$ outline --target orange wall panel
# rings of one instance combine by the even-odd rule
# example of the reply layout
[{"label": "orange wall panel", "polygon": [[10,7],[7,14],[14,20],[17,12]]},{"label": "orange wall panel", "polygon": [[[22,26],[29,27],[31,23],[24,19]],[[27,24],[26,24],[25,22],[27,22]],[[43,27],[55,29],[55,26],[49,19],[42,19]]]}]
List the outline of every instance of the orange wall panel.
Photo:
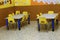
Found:
[{"label": "orange wall panel", "polygon": [[42,1],[38,3],[37,1],[33,2],[35,1],[31,0],[31,5],[44,5],[44,3]]}]

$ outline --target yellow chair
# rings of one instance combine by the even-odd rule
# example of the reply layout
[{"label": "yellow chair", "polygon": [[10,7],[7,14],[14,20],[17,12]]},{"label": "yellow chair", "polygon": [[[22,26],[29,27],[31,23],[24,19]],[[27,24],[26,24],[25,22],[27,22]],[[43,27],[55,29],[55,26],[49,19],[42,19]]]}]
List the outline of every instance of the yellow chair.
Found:
[{"label": "yellow chair", "polygon": [[14,16],[14,13],[12,13],[12,16]]},{"label": "yellow chair", "polygon": [[29,12],[25,11],[23,13],[25,16],[27,21],[28,17],[28,13]]},{"label": "yellow chair", "polygon": [[8,26],[12,26],[13,28],[17,28],[17,23],[15,21],[13,17],[8,17]]},{"label": "yellow chair", "polygon": [[8,17],[8,23],[15,23],[15,21],[13,17]]},{"label": "yellow chair", "polygon": [[28,18],[28,12],[24,11],[23,13],[24,15],[21,21],[21,23],[26,22],[26,21]]},{"label": "yellow chair", "polygon": [[43,13],[40,13],[40,17],[42,14]]},{"label": "yellow chair", "polygon": [[37,20],[39,18],[39,14],[37,14]]},{"label": "yellow chair", "polygon": [[21,23],[25,21],[25,17],[22,17]]},{"label": "yellow chair", "polygon": [[17,24],[16,23],[13,17],[8,17],[8,26],[11,26],[12,24],[12,27],[16,27]]},{"label": "yellow chair", "polygon": [[[45,26],[45,28],[48,32],[48,23],[45,17],[41,16],[39,18],[39,25],[44,24]],[[40,30],[40,27],[37,28]]]},{"label": "yellow chair", "polygon": [[54,14],[54,11],[48,11],[48,14]]},{"label": "yellow chair", "polygon": [[23,16],[21,21],[21,25],[22,27],[23,23],[26,23],[26,18],[27,17]]},{"label": "yellow chair", "polygon": [[9,13],[8,17],[12,17],[14,15],[10,14]]},{"label": "yellow chair", "polygon": [[48,23],[45,17],[39,17],[39,23],[42,24],[48,24]]},{"label": "yellow chair", "polygon": [[20,14],[20,11],[16,11],[16,15]]}]

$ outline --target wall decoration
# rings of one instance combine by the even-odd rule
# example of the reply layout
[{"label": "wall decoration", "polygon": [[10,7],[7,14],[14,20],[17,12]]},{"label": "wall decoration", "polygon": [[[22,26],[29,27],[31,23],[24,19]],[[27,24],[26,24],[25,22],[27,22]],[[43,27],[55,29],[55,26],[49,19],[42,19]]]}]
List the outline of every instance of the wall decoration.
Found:
[{"label": "wall decoration", "polygon": [[31,0],[31,5],[44,5],[55,4],[60,4],[60,0]]},{"label": "wall decoration", "polygon": [[31,5],[31,0],[15,0],[15,6],[27,6]]},{"label": "wall decoration", "polygon": [[14,6],[14,0],[0,0],[0,9],[5,8],[11,7]]},{"label": "wall decoration", "polygon": [[7,4],[11,4],[11,0],[0,0],[0,5],[3,5],[9,3]]}]

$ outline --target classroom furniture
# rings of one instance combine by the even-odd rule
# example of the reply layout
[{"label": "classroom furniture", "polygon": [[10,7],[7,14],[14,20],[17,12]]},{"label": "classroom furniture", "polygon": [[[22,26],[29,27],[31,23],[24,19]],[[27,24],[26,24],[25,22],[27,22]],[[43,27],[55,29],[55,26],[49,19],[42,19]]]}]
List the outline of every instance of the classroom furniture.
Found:
[{"label": "classroom furniture", "polygon": [[12,17],[13,16],[16,14],[12,13]]},{"label": "classroom furniture", "polygon": [[[43,16],[39,16],[39,24],[44,24],[45,26],[46,31],[47,29],[48,23],[47,19]],[[38,29],[39,29],[39,28],[38,27]]]},{"label": "classroom furniture", "polygon": [[[14,28],[14,25],[16,25],[16,23],[13,17],[8,17],[8,24],[10,24],[13,25]],[[7,27],[7,29],[10,29]],[[8,25],[9,26],[9,25]]]},{"label": "classroom furniture", "polygon": [[[54,14],[54,11],[48,11],[48,14]],[[56,19],[58,22],[57,17],[58,17],[57,15],[54,21],[56,25]]]},{"label": "classroom furniture", "polygon": [[[18,15],[14,15],[13,17],[16,21],[17,19],[18,24],[18,28],[20,31],[21,27],[21,20],[23,16],[24,18],[24,14],[20,14]],[[8,24],[8,18],[4,18],[6,19],[6,25],[7,29],[9,29]],[[30,15],[28,18],[28,22],[30,25]]]},{"label": "classroom furniture", "polygon": [[[0,27],[4,26],[6,24],[5,20],[6,22],[5,18],[9,15],[8,14],[15,12],[17,10],[21,10],[21,12],[26,11],[28,11],[30,13],[31,21],[36,21],[36,14],[42,12],[42,13],[46,13],[50,10],[54,11],[54,12],[59,14],[58,18],[56,19],[60,20],[60,5],[59,4],[53,5],[49,4],[51,5],[44,5],[38,6],[40,5],[34,6],[17,6],[5,8],[2,9],[1,7],[0,12],[0,19],[1,17],[0,22]],[[2,20],[3,20],[3,21],[2,22]]]},{"label": "classroom furniture", "polygon": [[[40,20],[38,22],[38,26],[40,26],[40,24],[44,24],[45,26],[46,31],[47,29],[48,23],[46,18],[42,16],[42,13],[39,14],[41,15],[37,14],[37,20]],[[38,27],[39,30],[37,31],[40,31],[40,27]]]},{"label": "classroom furniture", "polygon": [[37,14],[37,20],[39,18],[39,14]]},{"label": "classroom furniture", "polygon": [[29,15],[27,11],[23,11],[24,16],[25,14],[26,20],[28,19],[28,15]]},{"label": "classroom furniture", "polygon": [[25,11],[23,12],[24,16],[21,21],[22,23],[26,21],[28,18],[28,13],[29,12]]},{"label": "classroom furniture", "polygon": [[40,13],[40,17],[42,14],[43,13]]},{"label": "classroom furniture", "polygon": [[12,17],[14,15],[10,14],[9,13],[8,17]]},{"label": "classroom furniture", "polygon": [[[7,18],[8,18],[8,24],[11,24],[12,25],[16,24],[15,20],[14,19],[12,14],[9,14]],[[7,27],[8,30],[9,28]],[[9,25],[8,25],[9,26]]]},{"label": "classroom furniture", "polygon": [[48,14],[54,14],[54,11],[48,11]]},{"label": "classroom furniture", "polygon": [[16,15],[20,14],[20,11],[16,11],[15,15],[16,13]]},{"label": "classroom furniture", "polygon": [[[41,15],[47,19],[51,19],[52,21],[52,31],[54,31],[54,21],[56,17],[57,16],[59,15],[55,13],[53,14],[49,14],[45,13],[47,14],[43,14]],[[39,18],[37,19],[38,25],[38,30],[40,30]],[[58,23],[58,22],[57,21],[57,23]]]}]

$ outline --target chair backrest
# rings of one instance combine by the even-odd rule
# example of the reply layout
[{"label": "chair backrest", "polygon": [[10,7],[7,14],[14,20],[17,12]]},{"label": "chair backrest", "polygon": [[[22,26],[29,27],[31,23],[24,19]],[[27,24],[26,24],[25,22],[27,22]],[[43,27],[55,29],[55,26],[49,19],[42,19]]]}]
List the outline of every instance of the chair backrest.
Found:
[{"label": "chair backrest", "polygon": [[20,14],[20,11],[16,11],[16,15]]},{"label": "chair backrest", "polygon": [[47,24],[47,22],[46,18],[42,16],[43,17],[39,17],[39,23],[42,24]]},{"label": "chair backrest", "polygon": [[48,14],[54,14],[54,11],[48,11]]},{"label": "chair backrest", "polygon": [[12,16],[14,16],[14,13],[12,13]]},{"label": "chair backrest", "polygon": [[42,14],[43,13],[40,13],[40,17]]},{"label": "chair backrest", "polygon": [[28,18],[28,13],[29,12],[25,11],[23,13],[25,16],[27,20]]},{"label": "chair backrest", "polygon": [[28,14],[28,12],[27,11],[23,11],[23,14]]},{"label": "chair backrest", "polygon": [[37,14],[37,20],[39,18],[39,14]]},{"label": "chair backrest", "polygon": [[9,13],[8,17],[12,17],[14,15],[10,14]]},{"label": "chair backrest", "polygon": [[15,23],[15,21],[13,17],[8,17],[8,23]]},{"label": "chair backrest", "polygon": [[25,20],[25,17],[22,17],[21,23],[22,22],[26,21]]}]

